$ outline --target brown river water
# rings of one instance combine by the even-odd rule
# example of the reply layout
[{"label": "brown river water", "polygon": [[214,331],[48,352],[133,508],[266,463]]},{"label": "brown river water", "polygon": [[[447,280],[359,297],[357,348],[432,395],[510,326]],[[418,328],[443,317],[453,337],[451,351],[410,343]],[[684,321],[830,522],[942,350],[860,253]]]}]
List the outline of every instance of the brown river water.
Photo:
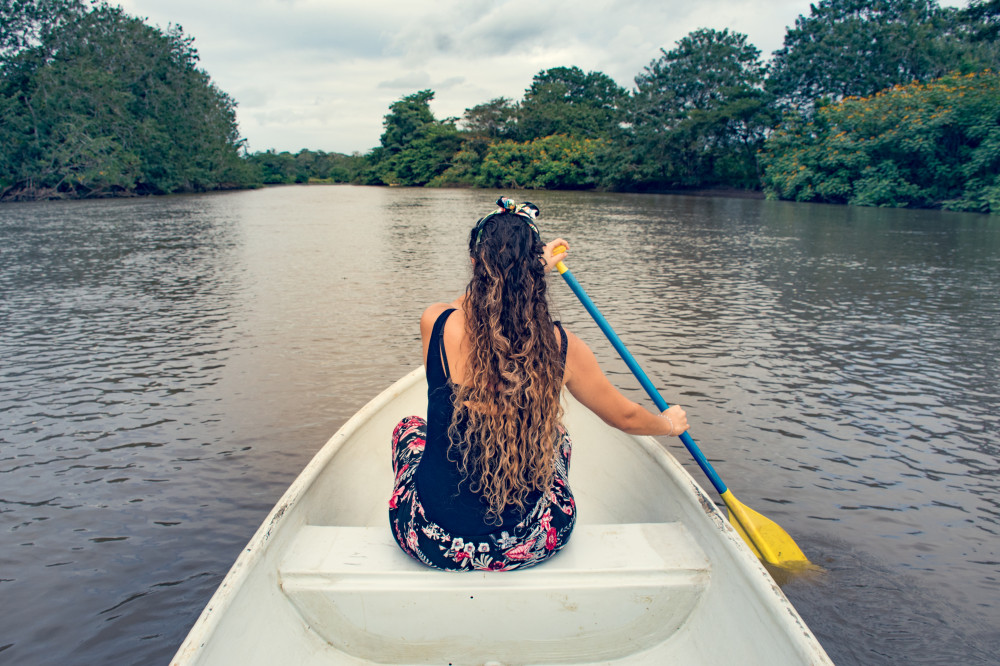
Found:
[{"label": "brown river water", "polygon": [[[497,192],[313,186],[181,197],[0,205],[0,664],[166,664],[257,525],[310,458],[355,411],[420,361],[418,319],[426,304],[458,296],[468,275],[464,248],[469,227],[490,209]],[[540,205],[542,235],[571,240],[570,267],[668,400],[687,407],[694,437],[738,498],[784,527],[827,575],[785,584],[784,590],[837,664],[989,664],[1000,657],[1000,218],[929,211],[902,211],[681,196],[516,192]],[[591,344],[613,382],[645,405],[649,401],[569,290],[555,274],[551,291],[557,316]],[[663,441],[704,487],[709,485],[678,441]]]}]

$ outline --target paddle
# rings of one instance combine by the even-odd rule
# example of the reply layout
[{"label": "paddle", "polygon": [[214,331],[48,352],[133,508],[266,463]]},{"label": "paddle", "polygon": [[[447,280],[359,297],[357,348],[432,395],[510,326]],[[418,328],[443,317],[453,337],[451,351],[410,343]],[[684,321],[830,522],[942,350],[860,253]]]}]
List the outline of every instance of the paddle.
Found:
[{"label": "paddle", "polygon": [[[729,510],[729,520],[757,557],[772,565],[790,569],[809,568],[813,567],[804,554],[787,532],[774,522],[739,502],[721,479],[687,431],[678,436],[718,492]],[[669,406],[654,386],[627,348],[563,262],[558,261],[556,268],[618,352],[660,411],[666,410]],[[557,246],[552,254],[560,254],[565,249]]]}]

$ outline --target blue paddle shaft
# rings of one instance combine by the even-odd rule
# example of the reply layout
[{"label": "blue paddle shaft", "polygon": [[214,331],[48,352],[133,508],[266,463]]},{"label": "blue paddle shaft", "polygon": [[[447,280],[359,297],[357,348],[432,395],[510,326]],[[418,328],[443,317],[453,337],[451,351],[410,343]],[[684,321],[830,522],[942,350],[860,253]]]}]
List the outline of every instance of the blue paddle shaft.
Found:
[{"label": "blue paddle shaft", "polygon": [[[669,405],[660,394],[624,344],[569,270],[564,264],[559,268],[562,276],[609,340],[660,411],[668,409]],[[678,436],[720,495],[727,491],[727,487],[687,431]]]}]

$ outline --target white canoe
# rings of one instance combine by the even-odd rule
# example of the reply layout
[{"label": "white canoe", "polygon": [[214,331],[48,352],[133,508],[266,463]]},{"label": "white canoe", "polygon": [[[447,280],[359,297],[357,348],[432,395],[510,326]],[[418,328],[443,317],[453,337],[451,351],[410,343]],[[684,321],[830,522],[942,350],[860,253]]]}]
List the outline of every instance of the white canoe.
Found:
[{"label": "white canoe", "polygon": [[806,624],[702,489],[656,440],[616,432],[567,395],[565,422],[574,443],[570,477],[580,516],[569,544],[551,560],[533,568],[511,572],[439,572],[410,560],[395,544],[388,528],[387,503],[393,480],[390,457],[390,433],[401,416],[426,413],[426,381],[419,367],[370,402],[333,436],[282,497],[229,572],[174,657],[173,664],[528,664],[622,663],[637,664],[832,664]]}]

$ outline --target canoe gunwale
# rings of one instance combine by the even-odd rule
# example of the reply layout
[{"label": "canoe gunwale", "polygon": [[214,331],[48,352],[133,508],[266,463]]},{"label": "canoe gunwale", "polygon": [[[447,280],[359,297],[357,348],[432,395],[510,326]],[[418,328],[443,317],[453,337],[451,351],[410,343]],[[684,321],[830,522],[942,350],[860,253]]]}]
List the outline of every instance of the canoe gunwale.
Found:
[{"label": "canoe gunwale", "polygon": [[[173,666],[216,662],[220,654],[226,655],[225,640],[215,634],[225,634],[227,630],[223,622],[232,609],[239,613],[240,605],[235,605],[253,576],[259,586],[260,574],[272,564],[266,558],[274,556],[307,520],[308,506],[304,499],[342,451],[349,454],[353,447],[345,450],[344,446],[376,419],[386,420],[380,412],[399,398],[412,400],[416,384],[424,381],[424,368],[420,365],[395,382],[354,414],[322,447],[283,494],[244,548],[196,621],[171,662]],[[630,441],[634,451],[642,453],[641,458],[656,466],[675,487],[676,501],[702,546],[720,558],[713,566],[723,562],[733,570],[727,579],[743,587],[739,596],[754,599],[757,625],[770,622],[784,634],[797,655],[793,663],[832,664],[820,644],[771,576],[730,524],[718,506],[664,445],[652,437],[631,436],[617,433]],[[272,582],[278,586],[276,570]],[[598,418],[586,411],[586,418]],[[352,659],[349,663],[363,663]]]},{"label": "canoe gunwale", "polygon": [[207,642],[235,598],[235,593],[249,577],[255,566],[262,558],[268,543],[279,529],[287,529],[287,524],[284,520],[285,515],[298,504],[331,460],[356,431],[369,420],[371,416],[424,376],[424,367],[420,366],[412,370],[374,398],[351,417],[318,451],[281,497],[244,548],[217,588],[170,663],[175,664],[189,663]]}]

